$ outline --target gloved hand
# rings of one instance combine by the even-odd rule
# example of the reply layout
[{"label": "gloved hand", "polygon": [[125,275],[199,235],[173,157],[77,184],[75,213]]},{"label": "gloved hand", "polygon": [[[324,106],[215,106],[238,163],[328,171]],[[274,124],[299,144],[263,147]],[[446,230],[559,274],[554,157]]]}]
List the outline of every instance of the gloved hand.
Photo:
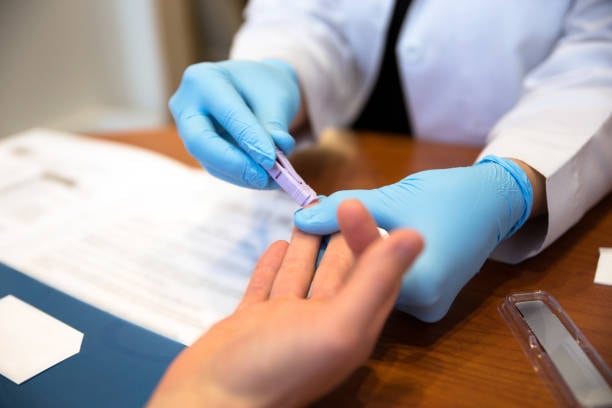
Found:
[{"label": "gloved hand", "polygon": [[397,183],[372,190],[354,190],[340,191],[320,200],[320,204],[296,211],[295,223],[299,229],[309,233],[328,234],[337,230],[336,209],[340,202],[348,198],[355,198],[361,201],[371,213],[379,226],[387,230],[403,227],[415,229],[423,235],[425,243],[424,251],[403,279],[401,291],[396,306],[400,309],[424,321],[433,322],[442,318],[461,289],[478,271],[498,243],[512,234],[526,221],[531,210],[533,195],[531,184],[522,169],[511,160],[488,156],[477,164],[467,167],[425,171],[411,175]]},{"label": "gloved hand", "polygon": [[272,167],[276,158],[275,144],[287,154],[293,149],[295,142],[288,132],[288,127],[299,109],[300,95],[297,77],[290,65],[282,61],[269,59],[261,62],[229,60],[217,63],[201,63],[187,67],[179,88],[169,101],[169,106],[187,150],[214,176],[241,186],[262,189],[277,188],[276,184],[265,170]]}]

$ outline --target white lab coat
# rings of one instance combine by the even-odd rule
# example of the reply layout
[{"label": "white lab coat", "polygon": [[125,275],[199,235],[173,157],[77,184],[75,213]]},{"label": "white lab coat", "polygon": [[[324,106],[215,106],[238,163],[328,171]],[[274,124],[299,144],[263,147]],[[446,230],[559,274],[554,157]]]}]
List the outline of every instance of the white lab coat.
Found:
[{"label": "white lab coat", "polygon": [[[548,220],[527,223],[520,231],[497,248],[493,258],[508,262],[517,262],[541,251],[578,221],[584,213],[612,189],[612,0],[414,0],[401,29],[396,50],[402,85],[415,136],[420,139],[487,145],[482,153],[521,159],[546,177]],[[316,135],[328,126],[341,127],[350,124],[360,112],[376,80],[394,0],[251,0],[245,12],[246,21],[234,39],[231,55],[233,59],[258,59],[273,57],[288,61],[296,69],[307,100],[311,124]]]}]

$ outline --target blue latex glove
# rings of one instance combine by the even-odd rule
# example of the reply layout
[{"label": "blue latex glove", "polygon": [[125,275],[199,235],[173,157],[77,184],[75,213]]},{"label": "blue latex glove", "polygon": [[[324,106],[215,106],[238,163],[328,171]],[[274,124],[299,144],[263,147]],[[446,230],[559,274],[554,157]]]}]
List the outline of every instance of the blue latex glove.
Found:
[{"label": "blue latex glove", "polygon": [[404,278],[397,304],[398,308],[424,321],[437,321],[445,315],[459,291],[478,271],[498,243],[512,234],[526,221],[530,212],[533,198],[531,184],[522,169],[512,161],[487,155],[481,162],[469,167],[425,171],[409,176],[395,184],[372,190],[353,190],[341,191],[321,200],[320,204],[300,210],[295,214],[295,224],[303,231],[319,234],[328,234],[337,230],[336,209],[340,202],[348,198],[357,198],[369,209],[379,226],[387,230],[403,227],[414,228],[424,236],[425,250]]},{"label": "blue latex glove", "polygon": [[277,184],[271,179],[265,170],[272,167],[276,158],[275,144],[288,154],[294,147],[295,142],[288,132],[289,125],[298,111],[300,100],[300,92],[296,74],[287,63],[271,59],[260,62],[248,61],[225,61],[217,63],[201,63],[187,67],[179,88],[169,101],[169,106],[187,150],[214,176],[241,186],[260,189],[277,188]]}]

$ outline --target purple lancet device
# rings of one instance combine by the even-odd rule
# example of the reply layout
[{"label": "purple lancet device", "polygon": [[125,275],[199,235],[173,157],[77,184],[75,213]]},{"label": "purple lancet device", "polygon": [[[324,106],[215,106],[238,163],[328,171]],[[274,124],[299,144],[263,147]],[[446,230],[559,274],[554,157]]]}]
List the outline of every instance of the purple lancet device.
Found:
[{"label": "purple lancet device", "polygon": [[273,167],[268,172],[273,179],[277,182],[282,189],[286,192],[302,207],[304,207],[318,198],[316,192],[300,177],[292,166],[287,158],[281,150],[276,147],[276,161]]}]

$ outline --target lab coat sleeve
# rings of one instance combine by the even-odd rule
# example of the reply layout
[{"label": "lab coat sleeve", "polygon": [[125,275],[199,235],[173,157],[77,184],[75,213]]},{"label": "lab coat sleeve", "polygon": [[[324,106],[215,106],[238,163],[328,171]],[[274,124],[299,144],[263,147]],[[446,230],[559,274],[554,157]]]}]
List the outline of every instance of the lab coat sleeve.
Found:
[{"label": "lab coat sleeve", "polygon": [[523,95],[519,102],[491,131],[489,142],[480,157],[490,154],[520,159],[546,177],[546,196],[548,215],[530,221],[513,236],[501,243],[492,255],[492,259],[515,263],[538,253],[553,242],[579,220],[585,212],[612,190],[612,0],[577,0],[568,13],[558,42],[547,59],[525,77]]},{"label": "lab coat sleeve", "polygon": [[363,104],[375,79],[375,62],[382,51],[385,20],[392,9],[392,2],[388,0],[353,5],[351,0],[317,0],[301,1],[271,0],[251,0],[245,10],[245,22],[235,36],[229,58],[255,60],[274,58],[284,60],[293,66],[300,80],[300,86],[305,95],[311,128],[314,135],[319,135],[324,128],[330,126],[339,127],[346,126]]}]

